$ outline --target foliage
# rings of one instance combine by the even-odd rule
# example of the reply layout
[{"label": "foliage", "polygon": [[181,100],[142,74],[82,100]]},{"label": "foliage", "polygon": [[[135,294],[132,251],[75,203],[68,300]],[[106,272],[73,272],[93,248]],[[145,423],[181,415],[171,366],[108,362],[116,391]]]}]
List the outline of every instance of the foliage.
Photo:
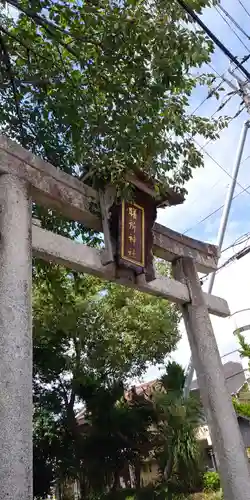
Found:
[{"label": "foliage", "polygon": [[153,486],[149,486],[145,488],[140,488],[139,490],[129,489],[125,489],[115,493],[115,494],[111,493],[105,494],[100,497],[100,500],[185,500],[183,495],[176,494],[170,495],[167,490],[167,489],[160,485],[157,487]]},{"label": "foliage", "polygon": [[37,371],[48,369],[46,382],[50,383],[50,377],[61,376],[68,371],[74,370],[76,362],[86,374],[97,369],[98,373],[115,379],[120,376],[126,377],[139,376],[144,371],[148,363],[159,363],[164,361],[165,356],[171,352],[179,339],[178,326],[179,314],[175,306],[168,304],[165,300],[154,297],[117,285],[103,282],[95,277],[85,275],[71,274],[66,270],[55,266],[45,270],[43,268],[34,270],[34,280],[35,284],[33,296],[35,342],[34,347],[35,366]]},{"label": "foliage", "polygon": [[237,413],[237,414],[250,418],[250,401],[248,402],[242,402],[237,399],[238,398],[234,398],[232,399],[234,408]]},{"label": "foliage", "polygon": [[[162,300],[111,284],[105,284],[95,277],[69,273],[58,266],[42,267],[36,266],[33,271],[34,277],[33,309],[34,315],[34,402],[36,408],[43,410],[42,415],[50,415],[46,435],[54,437],[44,441],[43,427],[39,413],[35,413],[35,422],[38,428],[38,446],[44,447],[44,463],[37,462],[40,475],[47,464],[52,476],[77,478],[81,482],[82,498],[86,498],[86,491],[101,491],[108,484],[116,485],[118,474],[127,462],[133,462],[148,452],[150,440],[149,428],[154,418],[153,406],[143,398],[135,395],[128,401],[124,400],[125,383],[129,377],[142,374],[148,363],[162,362],[167,354],[174,348],[179,337],[177,328],[179,317],[176,309]],[[75,407],[80,404],[85,407],[84,425],[82,429],[77,425]],[[51,424],[54,430],[54,436],[50,428]]]},{"label": "foliage", "polygon": [[[167,181],[180,191],[192,174],[192,170],[203,164],[202,154],[195,145],[193,137],[199,135],[207,139],[215,139],[220,129],[226,122],[222,119],[214,120],[188,113],[189,98],[196,85],[207,85],[210,92],[214,77],[203,73],[203,63],[209,62],[213,49],[211,41],[203,31],[193,29],[192,21],[175,0],[153,0],[149,5],[147,0],[100,0],[93,2],[73,0],[61,1],[43,0],[21,1],[7,0],[18,9],[14,19],[5,19],[2,13],[1,44],[7,54],[2,74],[0,125],[2,129],[11,137],[23,143],[28,149],[73,175],[89,174],[95,185],[101,185],[108,180],[124,188],[126,173],[140,169],[159,180]],[[191,6],[198,12],[215,2],[209,0],[195,0]],[[46,211],[46,221],[54,219]],[[70,231],[64,221],[62,229]]]},{"label": "foliage", "polygon": [[219,472],[212,471],[208,471],[204,474],[203,479],[204,483],[204,487],[206,491],[218,491],[220,488],[220,477],[218,473]]},{"label": "foliage", "polygon": [[158,444],[156,453],[164,478],[168,485],[175,493],[195,490],[200,483],[201,460],[199,447],[196,436],[196,432],[199,425],[202,414],[200,403],[196,398],[191,395],[187,400],[183,396],[183,388],[185,381],[185,376],[182,367],[173,362],[167,365],[166,374],[162,377],[161,382],[164,390],[155,394],[154,398],[157,411],[158,423]]},{"label": "foliage", "polygon": [[236,330],[235,334],[236,334],[238,340],[240,345],[240,351],[239,351],[241,356],[244,357],[248,358],[249,362],[249,370],[250,368],[250,344],[247,343],[243,334]]},{"label": "foliage", "polygon": [[220,490],[215,492],[213,491],[207,491],[200,493],[195,494],[188,497],[188,500],[223,500],[224,497],[223,494],[222,490]]},{"label": "foliage", "polygon": [[55,444],[54,438],[57,431],[56,428],[55,423],[48,412],[36,408],[34,418],[33,443],[34,469],[33,467],[33,475],[34,496],[38,498],[47,498],[47,495],[50,490],[52,482],[55,478],[54,461],[54,454],[51,453],[52,449]]},{"label": "foliage", "polygon": [[[249,389],[247,383],[246,384],[246,389],[245,391],[245,386],[243,387],[242,392],[232,399],[235,410],[238,414],[246,417],[250,418],[250,406]],[[236,335],[240,345],[240,355],[243,357],[248,358],[248,362],[249,368],[250,370],[250,344],[247,343],[244,336],[240,332],[236,330]],[[247,399],[246,397],[247,394]]]},{"label": "foliage", "polygon": [[[174,462],[171,473],[173,487],[177,490],[176,481],[185,481],[186,467],[192,467],[195,455],[194,428],[197,423],[197,404],[189,399],[185,405],[180,394],[184,381],[183,371],[176,364],[169,364],[160,385],[169,391],[164,395],[157,390],[150,398],[145,394],[139,395],[133,390],[124,398],[126,380],[133,375],[140,375],[147,366],[147,361],[156,362],[162,360],[175,347],[178,336],[177,327],[179,318],[175,309],[164,301],[113,285],[105,285],[97,278],[78,274],[73,275],[57,266],[52,266],[49,271],[38,267],[34,268],[34,390],[36,441],[36,450],[41,450],[41,457],[35,453],[36,467],[36,478],[40,479],[45,470],[44,491],[49,485],[49,479],[71,478],[80,481],[82,498],[90,498],[91,492],[97,494],[109,489],[117,491],[119,478],[130,463],[136,472],[142,460],[155,450],[158,458],[165,461],[172,444],[175,448]],[[84,416],[81,426],[77,425],[75,405],[80,403],[84,406]]]},{"label": "foliage", "polygon": [[153,408],[149,401],[142,395],[132,394],[128,401],[124,399],[124,390],[122,382],[106,389],[98,387],[91,393],[85,396],[86,410],[85,419],[89,424],[85,426],[83,444],[83,453],[86,458],[85,463],[86,474],[91,487],[95,492],[99,491],[102,492],[108,487],[115,492],[119,486],[119,478],[123,470],[127,468],[129,464],[134,464],[144,456],[148,456],[149,451],[151,447],[151,434],[149,429],[155,418]]}]

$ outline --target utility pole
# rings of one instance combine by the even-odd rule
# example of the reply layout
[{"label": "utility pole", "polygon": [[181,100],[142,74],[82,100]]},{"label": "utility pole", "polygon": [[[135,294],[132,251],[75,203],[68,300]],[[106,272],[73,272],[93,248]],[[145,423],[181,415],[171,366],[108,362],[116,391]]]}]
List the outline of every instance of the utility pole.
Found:
[{"label": "utility pole", "polygon": [[247,80],[244,81],[236,72],[237,68],[232,68],[231,66],[228,70],[228,73],[232,76],[233,76],[236,81],[236,85],[231,82],[230,81],[230,86],[234,88],[237,93],[242,97],[243,101],[248,112],[250,115],[250,82]]},{"label": "utility pole", "polygon": [[[241,162],[246,138],[248,130],[250,126],[250,119],[243,124],[243,126],[239,142],[235,163],[232,174],[232,180],[227,193],[222,215],[221,220],[219,231],[218,230],[217,245],[220,252],[221,250],[224,239],[228,221],[230,211],[233,197],[237,179]],[[211,293],[216,275],[216,271],[210,274],[208,288],[208,293]]]},{"label": "utility pole", "polygon": [[[239,142],[235,163],[232,174],[232,180],[227,193],[219,230],[217,243],[219,250],[221,250],[225,234],[232,201],[240,166],[246,138],[247,132],[250,125],[250,121],[246,121],[243,126]],[[233,76],[235,83],[224,74],[223,73],[223,78],[232,89],[242,98],[247,110],[250,115],[250,82],[246,80],[245,81],[235,73],[238,68],[231,65],[228,70],[229,75]],[[193,363],[191,357],[186,373],[186,378],[183,392],[186,399],[189,396],[191,384],[193,379],[194,371]],[[208,293],[211,293],[215,278],[216,273],[215,272],[210,275],[208,289]]]},{"label": "utility pole", "polygon": [[[231,207],[233,197],[239,171],[240,166],[245,143],[247,132],[250,126],[250,120],[244,123],[242,129],[237,152],[236,155],[235,163],[232,174],[232,180],[227,193],[223,211],[217,240],[217,245],[220,252],[222,247],[226,230]],[[194,369],[193,364],[191,359],[188,367],[186,375],[186,379],[184,389],[184,397],[188,397],[194,373]],[[211,273],[208,286],[208,293],[211,293],[216,275],[216,271]]]}]

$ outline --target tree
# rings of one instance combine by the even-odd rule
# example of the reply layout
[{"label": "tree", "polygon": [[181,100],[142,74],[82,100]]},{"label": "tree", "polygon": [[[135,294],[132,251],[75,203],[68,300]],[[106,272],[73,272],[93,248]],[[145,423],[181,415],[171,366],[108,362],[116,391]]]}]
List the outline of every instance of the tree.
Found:
[{"label": "tree", "polygon": [[[54,439],[46,443],[44,454],[38,465],[40,471],[49,464],[49,472],[53,473],[53,477],[74,478],[80,480],[82,497],[86,497],[86,488],[95,486],[99,488],[110,480],[112,467],[116,464],[117,474],[125,462],[139,454],[140,442],[147,442],[148,436],[145,430],[148,426],[150,415],[149,408],[132,409],[131,404],[122,401],[124,386],[130,377],[141,374],[146,368],[148,363],[162,362],[167,354],[175,347],[179,338],[178,329],[179,316],[175,307],[160,299],[142,294],[117,285],[105,284],[95,277],[72,273],[57,266],[51,266],[47,269],[37,266],[34,270],[34,291],[33,295],[34,327],[34,403],[45,415],[49,414],[55,430]],[[86,434],[80,430],[76,420],[76,406],[80,404],[85,406],[87,419],[91,415],[91,423]],[[99,447],[102,453],[91,455],[90,450]],[[114,488],[117,481],[117,475],[114,479]],[[39,443],[44,446],[43,439]],[[97,468],[98,456],[100,460]]]},{"label": "tree", "polygon": [[[236,412],[240,415],[250,418],[250,394],[249,385],[247,381],[243,389],[244,393],[239,394],[237,397],[233,397],[233,404]],[[241,356],[248,359],[248,366],[250,370],[250,344],[248,344],[244,336],[240,331],[236,331],[236,335],[240,345],[240,351],[239,351]]]},{"label": "tree", "polygon": [[[225,122],[223,119],[214,120],[188,113],[189,98],[196,85],[208,85],[210,91],[214,77],[203,73],[203,63],[209,62],[213,49],[210,39],[200,29],[194,32],[190,18],[175,0],[153,0],[149,5],[148,0],[98,0],[93,2],[73,0],[33,0],[28,3],[24,0],[8,0],[8,4],[18,8],[14,20],[2,16],[1,36],[0,40],[3,57],[0,122],[3,131],[32,151],[72,175],[84,174],[96,186],[103,186],[103,182],[112,181],[118,189],[126,187],[126,174],[141,169],[149,176],[172,185],[178,190],[183,190],[183,185],[192,175],[193,169],[203,165],[202,153],[196,147],[193,137],[198,134],[207,139],[214,139]],[[191,5],[199,14],[203,7],[212,5],[213,0],[194,0]],[[52,214],[39,210],[39,215],[45,224],[52,223]],[[72,227],[61,221],[60,230],[72,234]],[[73,230],[78,233],[82,226],[73,225]]]},{"label": "tree", "polygon": [[152,446],[150,428],[156,417],[152,402],[143,395],[137,395],[135,391],[131,391],[129,399],[124,396],[124,384],[120,381],[111,386],[103,387],[99,383],[86,394],[86,386],[83,390],[86,407],[85,417],[86,421],[82,450],[84,458],[83,464],[88,482],[94,493],[101,493],[106,490],[115,491],[120,488],[120,477],[125,476],[130,482],[129,467],[135,467],[137,463],[147,457]]},{"label": "tree", "polygon": [[197,429],[200,425],[202,414],[200,402],[194,396],[190,395],[188,399],[183,398],[183,389],[185,381],[185,377],[183,368],[174,362],[167,364],[166,373],[161,379],[160,384],[161,390],[156,392],[153,396],[156,407],[158,422],[158,431],[156,453],[164,479],[170,489],[174,489],[174,492],[190,492],[195,486],[199,480],[200,464],[200,450],[196,435]]},{"label": "tree", "polygon": [[34,414],[33,445],[33,455],[34,459],[33,476],[33,482],[34,498],[46,498],[56,477],[55,451],[55,447],[57,447],[59,441],[59,429],[50,412],[36,405]]}]

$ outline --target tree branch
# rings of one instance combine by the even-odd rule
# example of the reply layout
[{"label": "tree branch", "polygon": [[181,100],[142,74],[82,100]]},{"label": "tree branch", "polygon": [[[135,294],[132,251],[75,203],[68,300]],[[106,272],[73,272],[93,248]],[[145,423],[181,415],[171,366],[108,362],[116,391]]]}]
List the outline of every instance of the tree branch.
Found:
[{"label": "tree branch", "polygon": [[[7,0],[7,2],[18,10],[25,14],[30,18],[38,25],[44,28],[50,36],[55,37],[53,30],[58,31],[62,34],[70,37],[78,41],[82,41],[88,43],[102,47],[98,42],[95,42],[87,37],[80,36],[73,34],[50,21],[42,16],[38,15],[37,13],[32,11],[31,9],[27,9],[20,5],[14,0]],[[69,52],[73,55],[78,58],[79,56],[68,44],[60,40],[59,43]]]},{"label": "tree branch", "polygon": [[0,36],[0,45],[2,49],[3,60],[6,67],[6,70],[10,80],[13,92],[13,94],[15,102],[16,113],[19,121],[20,130],[20,134],[22,145],[25,146],[25,138],[22,119],[20,107],[18,97],[18,93],[15,78],[14,72],[13,72],[9,55],[7,47],[3,38],[1,34]]}]

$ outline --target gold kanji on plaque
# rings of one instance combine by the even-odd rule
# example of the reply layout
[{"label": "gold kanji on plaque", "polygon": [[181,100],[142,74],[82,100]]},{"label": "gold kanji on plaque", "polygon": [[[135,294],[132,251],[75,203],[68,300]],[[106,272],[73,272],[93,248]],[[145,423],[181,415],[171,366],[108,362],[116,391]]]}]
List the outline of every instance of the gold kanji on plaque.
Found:
[{"label": "gold kanji on plaque", "polygon": [[128,207],[128,212],[130,217],[135,220],[137,219],[137,209],[135,207],[131,206]]},{"label": "gold kanji on plaque", "polygon": [[121,233],[121,244],[120,255],[123,260],[135,265],[135,266],[143,268],[145,264],[145,216],[143,207],[135,203],[130,203],[123,201],[122,204]]},{"label": "gold kanji on plaque", "polygon": [[129,220],[129,229],[135,233],[136,231],[136,222],[133,220]]}]

